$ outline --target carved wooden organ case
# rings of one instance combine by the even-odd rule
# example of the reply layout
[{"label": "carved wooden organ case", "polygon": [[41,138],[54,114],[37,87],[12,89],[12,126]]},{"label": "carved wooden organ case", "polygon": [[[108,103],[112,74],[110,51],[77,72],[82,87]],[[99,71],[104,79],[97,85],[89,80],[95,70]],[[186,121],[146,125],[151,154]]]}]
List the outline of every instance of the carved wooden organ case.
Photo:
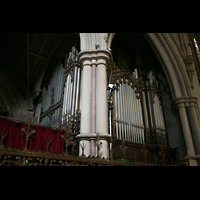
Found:
[{"label": "carved wooden organ case", "polygon": [[46,125],[54,127],[66,128],[70,130],[70,132],[74,133],[78,133],[80,128],[80,115],[81,111],[80,104],[80,91],[81,75],[81,71],[77,57],[78,53],[75,47],[72,47],[72,51],[70,52],[68,58],[66,54],[65,62],[63,67],[63,64],[58,64],[56,68],[48,85],[45,85],[43,89],[42,106],[40,118],[40,123]]},{"label": "carved wooden organ case", "polygon": [[137,143],[142,143],[154,145],[159,145],[168,146],[168,142],[163,113],[162,104],[161,94],[159,88],[158,82],[152,72],[142,71],[135,69],[135,71],[131,73],[126,63],[121,70],[118,69],[111,72],[111,84],[113,84],[113,92],[108,93],[109,121],[109,127],[110,135],[116,136],[116,139],[123,139],[126,141]]}]

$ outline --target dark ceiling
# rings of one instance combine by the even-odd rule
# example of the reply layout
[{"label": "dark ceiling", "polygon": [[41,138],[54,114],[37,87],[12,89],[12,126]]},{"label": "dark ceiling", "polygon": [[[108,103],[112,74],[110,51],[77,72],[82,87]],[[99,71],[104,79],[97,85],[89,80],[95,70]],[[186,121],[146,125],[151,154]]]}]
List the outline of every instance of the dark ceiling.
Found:
[{"label": "dark ceiling", "polygon": [[[54,68],[56,63],[60,60],[64,61],[65,55],[71,51],[72,46],[76,45],[76,47],[80,52],[80,41],[78,33],[0,33],[0,73],[4,74],[15,86],[19,92],[23,95],[28,95],[33,92],[38,79],[42,76],[40,75],[45,72],[45,76],[49,76]],[[0,93],[1,91],[1,85],[0,87]]]},{"label": "dark ceiling", "polygon": [[136,67],[135,63],[136,59],[137,53],[139,53],[139,55],[142,59],[143,63],[143,67],[141,67],[141,70],[157,70],[162,71],[161,65],[160,64],[152,48],[145,37],[145,34],[139,33],[118,33],[114,36],[111,48],[113,53],[113,58],[116,63],[116,65],[120,65],[121,61],[127,59],[128,62],[130,66],[131,71],[133,71]]}]

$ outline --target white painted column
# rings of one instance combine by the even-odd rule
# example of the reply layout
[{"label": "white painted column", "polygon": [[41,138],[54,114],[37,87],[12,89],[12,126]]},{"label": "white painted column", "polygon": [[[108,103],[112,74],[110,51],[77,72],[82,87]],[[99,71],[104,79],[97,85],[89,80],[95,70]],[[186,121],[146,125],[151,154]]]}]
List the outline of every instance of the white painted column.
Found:
[{"label": "white painted column", "polygon": [[[96,65],[94,64],[92,64],[92,76],[91,93],[91,134],[96,134]],[[96,153],[95,140],[90,140],[90,155],[91,157],[96,156]],[[95,63],[95,60],[94,61]]]},{"label": "white painted column", "polygon": [[[81,75],[81,105],[80,103],[81,111],[81,121],[80,134],[76,136],[77,140],[78,138],[81,144],[83,140],[85,145],[87,145],[84,151],[85,155],[89,156],[91,152],[90,149],[90,141],[96,139],[96,135],[93,132],[91,128],[92,122],[91,114],[92,84],[92,67],[91,69],[92,64],[96,64],[96,123],[96,133],[98,132],[100,135],[100,140],[103,144],[100,150],[100,157],[109,158],[109,146],[108,141],[110,140],[110,136],[108,133],[108,119],[107,84],[107,79],[106,64],[109,60],[111,55],[110,51],[105,50],[101,49],[96,49],[94,50],[89,50],[83,51],[79,53],[78,58],[80,63],[83,68]],[[79,155],[82,155],[82,150],[79,144]]]},{"label": "white painted column", "polygon": [[[109,145],[106,139],[108,136],[109,138],[108,129],[108,111],[107,92],[107,78],[106,65],[106,61],[103,59],[99,59],[97,63],[96,74],[96,132],[100,134],[100,140],[102,143],[102,147],[100,150],[100,157],[109,158]],[[105,139],[102,138],[105,136]]]},{"label": "white painted column", "polygon": [[[81,90],[81,124],[79,138],[80,136],[80,143],[82,143],[82,137],[84,138],[84,135],[89,135],[91,132],[91,70],[90,61],[87,61],[87,60],[83,62],[83,66]],[[84,140],[84,145],[86,144],[84,151],[85,156],[89,156],[90,154],[90,146],[89,141],[84,139],[83,142]],[[80,146],[79,144],[79,157],[82,153],[81,144]]]}]

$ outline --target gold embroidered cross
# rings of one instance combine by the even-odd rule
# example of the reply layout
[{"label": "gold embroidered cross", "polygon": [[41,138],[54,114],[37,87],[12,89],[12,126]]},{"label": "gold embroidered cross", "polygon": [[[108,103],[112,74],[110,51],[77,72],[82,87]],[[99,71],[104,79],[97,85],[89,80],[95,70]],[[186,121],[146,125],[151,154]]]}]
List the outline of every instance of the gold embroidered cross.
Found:
[{"label": "gold embroidered cross", "polygon": [[24,150],[26,151],[27,149],[29,138],[30,137],[34,137],[34,134],[37,132],[31,128],[31,123],[29,120],[28,125],[28,127],[26,128],[21,128],[22,134],[24,136],[26,136],[26,141]]},{"label": "gold embroidered cross", "polygon": [[62,141],[65,142],[66,148],[65,149],[65,153],[67,156],[67,150],[68,146],[74,143],[72,140],[73,140],[73,137],[69,136],[71,137],[68,136],[69,131],[70,130],[66,128],[66,134],[65,135],[61,135]]}]

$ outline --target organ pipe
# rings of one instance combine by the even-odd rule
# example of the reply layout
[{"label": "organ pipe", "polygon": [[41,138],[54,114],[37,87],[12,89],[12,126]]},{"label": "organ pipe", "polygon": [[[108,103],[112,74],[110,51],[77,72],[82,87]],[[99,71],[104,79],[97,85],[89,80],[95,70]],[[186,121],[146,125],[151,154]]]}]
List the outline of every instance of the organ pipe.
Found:
[{"label": "organ pipe", "polygon": [[80,98],[80,85],[81,71],[77,57],[78,53],[75,47],[72,47],[72,50],[66,58],[64,67],[61,63],[57,65],[51,79],[50,78],[49,84],[45,85],[43,90],[42,107],[42,111],[40,117],[40,123],[56,127],[60,127],[71,126],[71,122],[74,123],[78,123],[78,116],[80,113],[80,109],[79,107],[81,99]]},{"label": "organ pipe", "polygon": [[[112,116],[115,119],[113,120],[115,133],[117,139],[124,139],[131,142],[142,143],[147,142],[145,143],[153,144],[158,143],[157,139],[158,135],[160,137],[161,133],[166,136],[166,132],[164,123],[164,119],[160,100],[158,96],[158,84],[156,81],[155,76],[150,72],[147,79],[142,80],[140,72],[140,70],[138,75],[137,69],[132,73],[118,70],[113,72],[113,78],[114,89],[113,100],[114,112]],[[111,121],[108,122],[111,124]],[[149,142],[149,138],[151,139]]]}]

